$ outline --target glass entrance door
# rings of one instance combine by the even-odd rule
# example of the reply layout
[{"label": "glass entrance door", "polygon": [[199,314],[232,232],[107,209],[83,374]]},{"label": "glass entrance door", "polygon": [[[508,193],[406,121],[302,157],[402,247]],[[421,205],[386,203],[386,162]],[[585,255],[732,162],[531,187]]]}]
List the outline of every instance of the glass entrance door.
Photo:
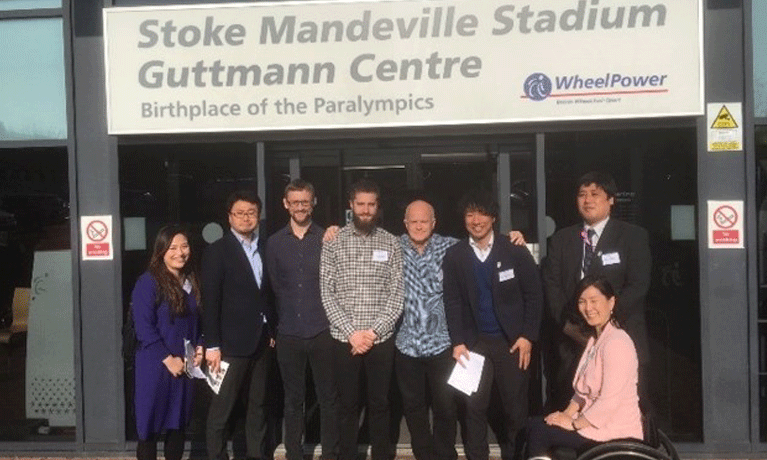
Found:
[{"label": "glass entrance door", "polygon": [[[501,205],[500,227],[513,227],[524,232],[529,241],[534,241],[537,225],[535,215],[535,183],[532,141],[522,143],[483,143],[435,146],[418,145],[389,147],[373,146],[357,146],[323,149],[267,149],[267,176],[272,179],[269,185],[268,209],[270,231],[274,231],[287,222],[287,216],[280,202],[285,185],[293,178],[300,177],[313,183],[317,191],[318,202],[313,216],[320,225],[343,225],[348,222],[348,188],[358,180],[366,177],[376,182],[381,189],[381,227],[397,235],[404,233],[403,216],[407,204],[416,199],[424,199],[435,207],[437,218],[437,233],[459,237],[465,236],[462,219],[457,210],[457,204],[462,196],[471,189],[481,188],[495,193]],[[499,228],[503,233],[511,228]]]},{"label": "glass entrance door", "polygon": [[[493,192],[501,205],[497,230],[504,234],[512,228],[523,231],[528,242],[537,242],[537,198],[534,165],[534,143],[531,137],[492,143],[483,142],[455,143],[447,145],[426,145],[416,141],[393,146],[336,144],[331,147],[306,149],[301,146],[266,146],[268,192],[266,202],[268,232],[273,233],[286,224],[288,218],[281,201],[285,187],[292,178],[299,177],[312,183],[316,188],[317,204],[314,210],[314,220],[322,226],[345,225],[351,218],[348,209],[348,190],[353,183],[362,178],[374,180],[381,189],[380,226],[396,235],[405,233],[403,221],[405,208],[414,199],[424,199],[434,206],[437,218],[436,233],[462,238],[466,236],[462,217],[458,211],[458,202],[470,189],[479,188]],[[396,385],[392,385],[392,435],[399,444],[409,444],[410,436],[402,416],[400,399]],[[308,416],[306,438],[309,442],[319,442],[319,410],[311,394],[307,400]],[[531,401],[541,401],[540,380],[531,385]],[[500,428],[501,412],[490,416],[491,428]],[[360,433],[361,443],[367,438],[367,430],[364,426]],[[531,404],[531,409],[536,410],[541,404]]]},{"label": "glass entrance door", "polygon": [[[234,142],[212,143],[142,144],[125,144],[119,146],[121,219],[123,244],[122,253],[123,319],[130,304],[131,292],[139,276],[146,270],[155,236],[160,228],[170,223],[181,223],[189,229],[192,239],[193,254],[200,256],[207,244],[219,238],[227,228],[226,199],[231,192],[242,189],[258,190],[256,143]],[[204,446],[206,417],[211,394],[204,380],[197,380],[192,419],[187,430],[187,437],[194,442],[194,449]],[[137,440],[134,404],[134,376],[132,365],[125,368],[126,428],[126,440]],[[234,427],[237,452],[244,451],[244,419],[239,417]],[[200,264],[200,257],[193,257],[192,263]]]}]

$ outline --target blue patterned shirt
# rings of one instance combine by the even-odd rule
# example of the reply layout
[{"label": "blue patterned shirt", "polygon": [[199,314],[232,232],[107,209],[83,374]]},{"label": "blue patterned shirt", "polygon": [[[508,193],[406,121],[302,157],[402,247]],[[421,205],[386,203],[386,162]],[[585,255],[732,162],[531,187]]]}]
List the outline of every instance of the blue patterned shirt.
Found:
[{"label": "blue patterned shirt", "polygon": [[403,252],[403,268],[405,300],[401,326],[396,337],[396,345],[399,351],[408,356],[415,357],[427,357],[437,355],[450,347],[451,343],[446,321],[443,297],[443,287],[442,262],[447,249],[459,241],[454,238],[433,234],[426,244],[423,254],[419,254],[412,244],[407,234],[400,237]]}]

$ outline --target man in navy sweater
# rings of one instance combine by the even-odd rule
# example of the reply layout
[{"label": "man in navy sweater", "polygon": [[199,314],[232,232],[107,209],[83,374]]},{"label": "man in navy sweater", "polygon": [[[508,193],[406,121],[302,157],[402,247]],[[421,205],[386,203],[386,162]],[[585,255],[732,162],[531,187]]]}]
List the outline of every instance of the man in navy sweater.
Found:
[{"label": "man in navy sweater", "polygon": [[528,396],[529,366],[533,342],[538,338],[543,306],[543,291],[538,269],[532,256],[525,247],[516,246],[505,238],[496,238],[493,228],[498,212],[498,205],[489,193],[478,191],[469,193],[460,204],[469,238],[448,249],[443,262],[445,311],[455,359],[458,363],[469,358],[469,351],[485,356],[485,361],[478,390],[466,399],[467,404],[465,451],[469,460],[487,460],[489,455],[487,436],[487,414],[493,382],[497,384],[503,407],[506,442],[501,445],[503,458],[515,457],[517,432],[524,424],[528,414]]}]

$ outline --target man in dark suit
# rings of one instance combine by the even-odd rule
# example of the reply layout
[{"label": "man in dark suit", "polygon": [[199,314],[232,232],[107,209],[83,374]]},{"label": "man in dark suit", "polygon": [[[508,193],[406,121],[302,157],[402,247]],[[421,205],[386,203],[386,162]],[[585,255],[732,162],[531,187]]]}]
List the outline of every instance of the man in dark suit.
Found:
[{"label": "man in dark suit", "polygon": [[268,278],[264,272],[264,240],[258,236],[261,201],[254,191],[233,192],[229,197],[227,205],[230,230],[219,240],[208,247],[204,254],[202,264],[202,287],[204,340],[207,347],[206,359],[210,372],[218,372],[222,361],[227,362],[229,366],[218,393],[213,396],[208,414],[206,436],[208,455],[211,460],[224,460],[228,458],[226,447],[226,426],[232,411],[242,390],[247,387],[246,442],[248,458],[263,458],[267,456],[265,443],[266,429],[265,397],[273,343],[270,329],[275,320],[268,287]]},{"label": "man in dark suit", "polygon": [[487,460],[489,453],[487,434],[487,414],[493,382],[499,391],[504,412],[505,440],[501,445],[503,458],[511,458],[517,456],[515,440],[528,415],[528,396],[529,366],[533,342],[537,340],[543,307],[543,291],[537,267],[533,258],[525,247],[515,246],[506,238],[496,238],[493,228],[498,212],[498,205],[489,193],[473,192],[462,199],[461,207],[469,237],[448,249],[445,255],[443,265],[444,298],[447,323],[453,348],[453,358],[459,362],[469,358],[469,351],[485,356],[485,360],[478,390],[466,399],[467,405],[465,451],[469,460]]},{"label": "man in dark suit", "polygon": [[577,206],[583,222],[559,230],[551,239],[543,271],[549,315],[552,322],[553,348],[549,362],[549,379],[553,380],[548,406],[555,411],[566,406],[573,393],[571,384],[577,363],[587,339],[578,326],[580,317],[574,296],[577,283],[586,275],[606,276],[616,291],[619,305],[625,317],[623,327],[634,342],[640,363],[639,394],[647,409],[645,368],[649,360],[648,343],[645,319],[645,299],[650,283],[651,258],[647,232],[643,228],[609,217],[617,190],[615,180],[607,173],[595,171],[583,175],[578,182]]}]

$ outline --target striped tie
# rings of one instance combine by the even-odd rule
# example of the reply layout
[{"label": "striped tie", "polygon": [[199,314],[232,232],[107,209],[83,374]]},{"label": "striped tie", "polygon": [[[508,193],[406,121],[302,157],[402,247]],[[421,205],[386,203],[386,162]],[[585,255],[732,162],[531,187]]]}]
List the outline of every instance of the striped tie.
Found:
[{"label": "striped tie", "polygon": [[593,228],[589,228],[587,231],[585,230],[581,232],[581,236],[584,242],[584,253],[582,269],[584,276],[588,275],[590,267],[593,261],[595,254],[594,246],[592,243],[593,239],[596,234],[595,230]]}]

